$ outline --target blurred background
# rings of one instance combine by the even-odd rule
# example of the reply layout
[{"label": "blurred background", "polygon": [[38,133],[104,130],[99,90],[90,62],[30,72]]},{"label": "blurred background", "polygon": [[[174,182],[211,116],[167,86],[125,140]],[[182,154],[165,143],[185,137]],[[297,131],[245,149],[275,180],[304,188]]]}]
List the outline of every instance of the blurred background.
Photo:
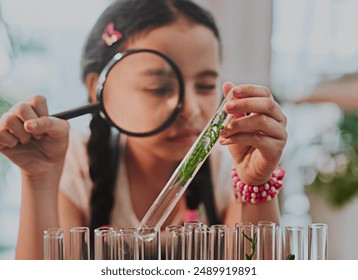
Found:
[{"label": "blurred background", "polygon": [[[356,238],[358,231],[358,8],[358,0],[200,0],[196,0],[211,11],[216,18],[223,38],[224,56],[222,79],[237,83],[252,83],[268,86],[282,106],[288,118],[289,140],[281,163],[286,169],[285,186],[280,195],[282,219],[282,225],[306,225],[313,222],[327,223],[329,227],[328,259],[358,259],[358,242]],[[86,92],[80,81],[79,66],[81,48],[87,34],[101,12],[107,7],[111,0],[0,0],[0,115],[13,104],[37,94],[46,95],[50,112],[58,112],[87,102]],[[21,178],[17,169],[0,154],[0,259],[13,259],[18,230],[21,189]],[[85,128],[88,121],[86,116],[70,121],[73,127]]]}]

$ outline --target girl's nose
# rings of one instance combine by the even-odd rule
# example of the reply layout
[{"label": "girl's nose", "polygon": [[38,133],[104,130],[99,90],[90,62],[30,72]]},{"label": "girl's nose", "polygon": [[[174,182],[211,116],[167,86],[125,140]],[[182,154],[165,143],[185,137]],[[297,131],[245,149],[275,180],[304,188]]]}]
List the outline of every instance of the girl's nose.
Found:
[{"label": "girl's nose", "polygon": [[185,89],[185,93],[184,100],[183,108],[181,112],[178,117],[180,119],[186,120],[190,120],[194,118],[199,115],[200,115],[200,107],[198,97],[193,89],[192,89],[187,86]]}]

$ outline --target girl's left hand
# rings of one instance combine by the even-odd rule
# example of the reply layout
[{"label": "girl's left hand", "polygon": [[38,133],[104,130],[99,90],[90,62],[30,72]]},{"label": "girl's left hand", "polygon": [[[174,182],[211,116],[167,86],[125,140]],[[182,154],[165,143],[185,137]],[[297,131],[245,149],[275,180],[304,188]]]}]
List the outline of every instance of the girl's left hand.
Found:
[{"label": "girl's left hand", "polygon": [[248,184],[257,185],[267,182],[271,177],[274,170],[279,164],[287,139],[287,130],[286,132],[287,118],[283,113],[279,105],[274,99],[269,89],[261,86],[249,85],[245,85],[235,86],[228,82],[223,85],[223,89],[225,97],[233,89],[234,99],[226,103],[225,107],[226,113],[235,115],[221,132],[219,141],[223,145],[228,145],[234,160],[237,173],[242,181]]}]

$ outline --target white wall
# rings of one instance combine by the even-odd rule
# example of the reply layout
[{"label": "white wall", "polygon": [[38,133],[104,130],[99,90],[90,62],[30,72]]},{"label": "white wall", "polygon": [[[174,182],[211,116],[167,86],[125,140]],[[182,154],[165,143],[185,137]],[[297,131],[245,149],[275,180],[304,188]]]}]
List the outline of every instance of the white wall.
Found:
[{"label": "white wall", "polygon": [[212,12],[218,23],[220,31],[222,36],[224,49],[223,78],[238,84],[243,83],[251,83],[268,86],[270,83],[271,31],[272,25],[272,1],[250,0],[224,0],[220,1],[216,0],[197,0],[196,2],[204,5]]}]

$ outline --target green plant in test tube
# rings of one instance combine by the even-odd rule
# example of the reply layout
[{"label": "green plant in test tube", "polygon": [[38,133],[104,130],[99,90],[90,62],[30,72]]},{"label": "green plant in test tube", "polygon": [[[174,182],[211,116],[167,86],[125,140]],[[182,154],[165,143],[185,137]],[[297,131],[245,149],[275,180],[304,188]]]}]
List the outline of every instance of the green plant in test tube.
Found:
[{"label": "green plant in test tube", "polygon": [[195,147],[192,153],[189,158],[185,161],[184,165],[179,169],[179,176],[180,180],[179,180],[178,184],[187,181],[192,177],[195,170],[200,163],[204,161],[208,154],[219,138],[220,132],[224,127],[223,123],[227,115],[225,111],[216,114],[205,131],[200,138]]}]

